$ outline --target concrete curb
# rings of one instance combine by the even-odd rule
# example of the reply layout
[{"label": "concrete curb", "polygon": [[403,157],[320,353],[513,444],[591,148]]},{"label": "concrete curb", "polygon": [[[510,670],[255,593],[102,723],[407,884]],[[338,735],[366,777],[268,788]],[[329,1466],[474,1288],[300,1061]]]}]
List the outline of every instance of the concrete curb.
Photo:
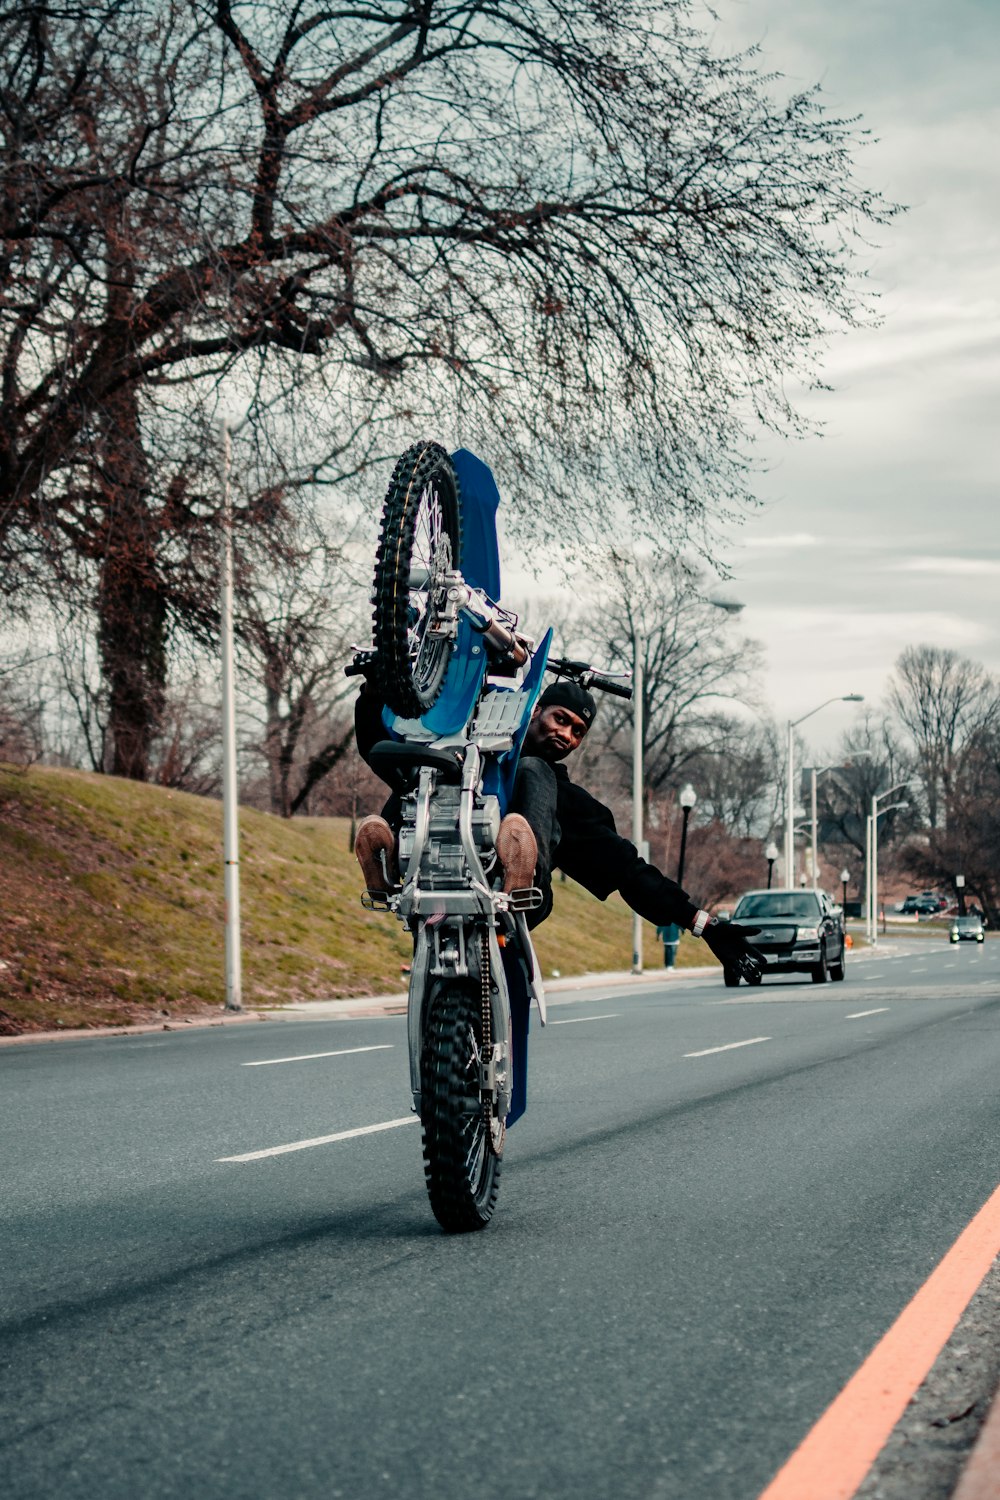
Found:
[{"label": "concrete curb", "polygon": [[[406,1010],[407,992],[401,991],[393,994],[349,997],[335,1000],[295,1002],[285,1006],[255,1008],[246,1012],[203,1017],[179,1018],[133,1026],[116,1026],[55,1030],[0,1037],[0,1047],[91,1037],[129,1036],[249,1023],[254,1021],[315,1019],[401,1013]],[[556,1004],[569,1002],[555,997],[597,987],[624,987],[642,990],[657,986],[674,986],[682,980],[704,978],[720,974],[719,966],[715,964],[677,968],[646,969],[639,975],[626,971],[612,971],[554,978],[545,981],[546,998]],[[852,955],[851,964],[871,958],[892,956],[899,950],[883,943],[877,950],[863,949]]]},{"label": "concrete curb", "polygon": [[[256,1007],[245,1012],[185,1018],[179,1017],[157,1023],[49,1030],[0,1037],[0,1048],[69,1039],[78,1040],[100,1037],[132,1036],[236,1025],[271,1020],[298,1020],[403,1013],[407,1003],[407,992],[386,995],[346,997],[338,1000],[298,1002],[282,1007]],[[676,970],[646,971],[638,976],[629,972],[591,973],[546,981],[546,995],[603,986],[644,988],[678,982],[675,976],[702,977],[718,971],[716,965]],[[569,1003],[556,999],[554,1003]]]},{"label": "concrete curb", "polygon": [[23,1033],[11,1036],[0,1036],[0,1048],[34,1043],[68,1040],[83,1040],[88,1038],[143,1035],[237,1025],[272,1019],[266,1012],[253,1011],[244,1013],[223,1014],[205,1017],[176,1018],[159,1023],[147,1023],[131,1026],[114,1026],[55,1030]]},{"label": "concrete curb", "polygon": [[[669,970],[654,970],[635,975],[627,971],[618,971],[561,977],[544,981],[546,998],[551,1004],[567,1003],[577,991],[595,988],[634,988],[640,990],[666,985],[675,985],[680,977],[700,978],[719,972],[715,965]],[[407,993],[403,991],[391,995],[356,997],[327,1001],[295,1002],[283,1007],[267,1008],[262,1014],[276,1018],[303,1019],[399,1012],[406,1009]],[[565,994],[567,999],[556,998]]]}]

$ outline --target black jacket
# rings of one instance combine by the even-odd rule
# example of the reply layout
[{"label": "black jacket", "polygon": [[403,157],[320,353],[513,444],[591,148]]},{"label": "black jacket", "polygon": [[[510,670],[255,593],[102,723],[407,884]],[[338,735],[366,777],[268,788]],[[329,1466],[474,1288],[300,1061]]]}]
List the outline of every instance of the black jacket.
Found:
[{"label": "black jacket", "polygon": [[[616,889],[635,912],[659,927],[672,922],[689,929],[699,909],[678,885],[640,857],[635,845],[618,834],[611,810],[570,779],[564,764],[554,764],[557,790],[557,815],[561,837],[552,852],[552,868],[559,868],[603,902]],[[356,700],[355,721],[357,748],[366,762],[373,744],[387,736],[382,721],[382,705],[376,695],[365,688]],[[388,820],[398,826],[400,805],[395,794],[382,812]]]},{"label": "black jacket", "polygon": [[699,909],[679,886],[642,858],[634,844],[617,833],[612,811],[585,790],[571,781],[564,763],[553,765],[557,784],[557,814],[562,836],[553,854],[553,864],[603,901],[616,889],[635,912],[659,927],[672,922],[689,929]]}]

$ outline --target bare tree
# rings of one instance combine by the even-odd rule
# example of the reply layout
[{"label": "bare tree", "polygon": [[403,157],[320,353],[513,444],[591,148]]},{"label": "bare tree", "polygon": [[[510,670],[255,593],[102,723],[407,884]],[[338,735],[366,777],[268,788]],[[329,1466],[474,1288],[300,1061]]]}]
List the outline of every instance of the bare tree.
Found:
[{"label": "bare tree", "polygon": [[700,538],[747,499],[746,423],[798,427],[784,392],[792,371],[808,377],[830,325],[862,317],[850,242],[892,211],[852,180],[856,126],[827,116],[812,92],[777,103],[750,56],[723,58],[694,26],[684,0],[523,4],[518,0],[402,0],[393,7],[194,0],[110,0],[62,5],[0,4],[0,163],[5,189],[0,219],[0,563],[10,579],[63,589],[83,571],[98,612],[116,771],[142,776],[161,713],[170,632],[186,608],[197,624],[201,607],[180,581],[205,552],[204,454],[172,446],[185,412],[235,392],[266,407],[307,365],[324,368],[343,471],[358,467],[348,441],[357,402],[391,418],[458,429],[505,461],[524,527],[551,533],[605,529],[622,503],[649,533],[688,529]]},{"label": "bare tree", "polygon": [[981,665],[943,648],[924,646],[907,648],[897,660],[889,694],[889,705],[913,741],[917,772],[921,778],[930,828],[940,828],[955,786],[956,771],[964,748],[983,731],[1000,720],[1000,695],[994,681]]},{"label": "bare tree", "polygon": [[29,648],[23,648],[0,662],[0,763],[22,767],[28,766],[39,758],[43,749],[43,705],[26,685],[26,677],[38,663],[37,655]]},{"label": "bare tree", "polygon": [[262,695],[264,722],[261,749],[267,764],[271,810],[287,818],[307,804],[311,794],[353,745],[353,719],[344,702],[353,689],[342,674],[352,643],[367,632],[367,596],[347,562],[343,546],[335,547],[314,527],[311,533],[291,542],[284,565],[262,582],[256,569],[249,569],[249,585],[239,589],[239,629]]},{"label": "bare tree", "polygon": [[[628,556],[614,549],[606,556],[598,587],[588,599],[588,625],[597,659],[618,671],[631,671],[637,644],[642,665],[644,782],[650,792],[659,792],[684,780],[695,760],[721,753],[732,745],[731,722],[721,710],[725,702],[753,702],[761,648],[736,632],[732,616],[714,606],[706,596],[705,579],[676,562],[651,556]],[[600,738],[621,761],[630,761],[632,710],[615,699],[602,708]]]}]

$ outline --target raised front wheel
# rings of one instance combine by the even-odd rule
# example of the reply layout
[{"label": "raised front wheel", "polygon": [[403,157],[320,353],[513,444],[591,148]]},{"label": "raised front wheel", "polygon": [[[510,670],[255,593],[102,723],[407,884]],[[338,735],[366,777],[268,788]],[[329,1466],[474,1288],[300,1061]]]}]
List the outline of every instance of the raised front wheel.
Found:
[{"label": "raised front wheel", "polygon": [[491,1219],[498,1192],[505,1132],[503,1122],[497,1120],[492,1106],[481,1098],[479,1082],[483,1040],[482,1003],[476,992],[453,983],[437,983],[429,1001],[421,1077],[423,1142],[426,1181],[432,1210],[441,1227],[450,1233],[482,1229]]},{"label": "raised front wheel", "polygon": [[373,631],[379,688],[388,706],[401,717],[417,718],[434,704],[443,688],[454,639],[441,621],[446,604],[446,575],[460,566],[461,533],[457,478],[448,453],[437,444],[423,443],[408,449],[395,465],[384,502],[373,589]]}]

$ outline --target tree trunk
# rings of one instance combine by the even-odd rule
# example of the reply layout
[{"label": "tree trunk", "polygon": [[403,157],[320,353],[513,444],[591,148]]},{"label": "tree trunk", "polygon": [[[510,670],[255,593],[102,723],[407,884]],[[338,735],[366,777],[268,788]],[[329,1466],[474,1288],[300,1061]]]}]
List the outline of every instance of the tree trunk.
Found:
[{"label": "tree trunk", "polygon": [[105,406],[99,418],[101,425],[100,481],[104,502],[104,533],[96,603],[100,657],[109,696],[109,734],[111,745],[111,774],[142,781],[148,779],[151,744],[163,714],[167,671],[167,611],[158,576],[156,553],[156,521],[149,507],[149,480],[134,392],[128,388]]}]

